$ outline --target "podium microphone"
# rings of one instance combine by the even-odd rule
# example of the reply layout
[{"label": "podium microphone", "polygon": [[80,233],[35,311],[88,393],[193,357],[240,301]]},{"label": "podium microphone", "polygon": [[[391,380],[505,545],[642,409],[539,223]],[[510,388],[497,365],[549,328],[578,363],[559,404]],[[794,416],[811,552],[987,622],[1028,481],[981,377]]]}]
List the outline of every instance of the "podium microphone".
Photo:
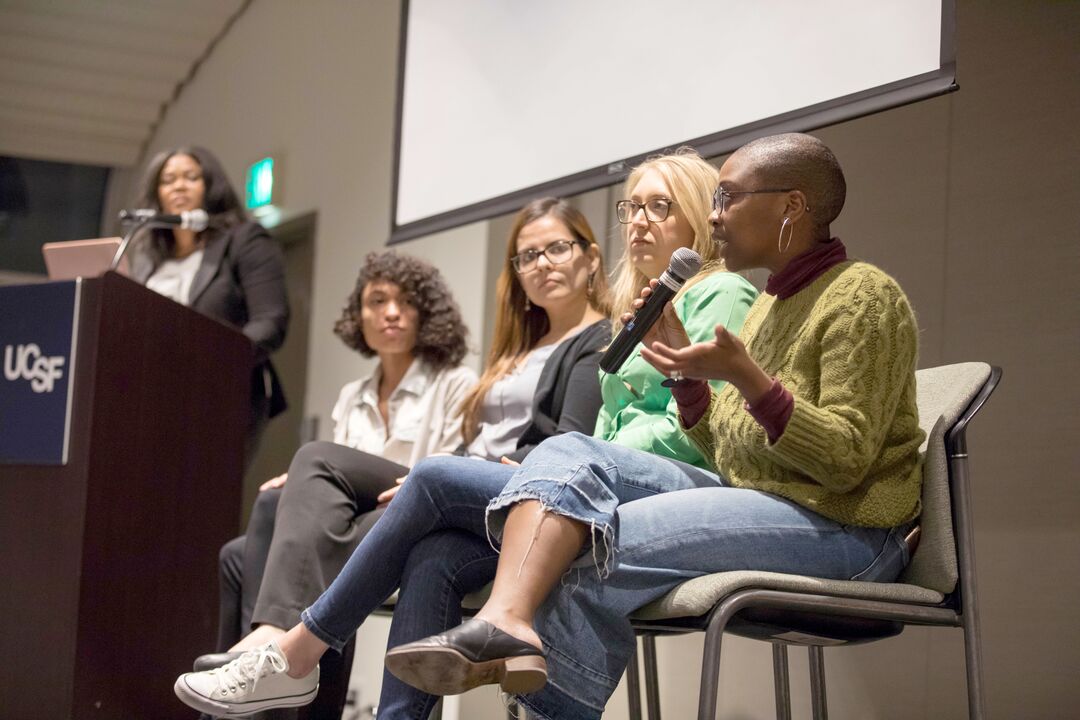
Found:
[{"label": "podium microphone", "polygon": [[153,227],[177,227],[198,232],[205,230],[209,224],[209,215],[205,210],[199,209],[184,211],[179,214],[162,214],[152,209],[142,209],[128,210],[120,210],[119,217],[120,222],[131,226],[124,235],[121,243],[114,255],[110,265],[110,270],[116,270],[128,247],[133,236],[141,229],[148,226]]},{"label": "podium microphone", "polygon": [[657,286],[631,320],[625,325],[602,356],[599,364],[602,370],[608,373],[616,372],[621,366],[645,334],[660,316],[665,306],[677,293],[688,279],[699,271],[701,264],[701,257],[696,252],[688,248],[678,248],[672,255],[668,268],[661,275]]},{"label": "podium microphone", "polygon": [[209,215],[205,210],[199,209],[184,211],[178,214],[162,214],[153,209],[140,209],[128,210],[120,210],[119,217],[120,222],[125,223],[130,222],[161,227],[178,227],[199,232],[206,229],[209,224]]}]

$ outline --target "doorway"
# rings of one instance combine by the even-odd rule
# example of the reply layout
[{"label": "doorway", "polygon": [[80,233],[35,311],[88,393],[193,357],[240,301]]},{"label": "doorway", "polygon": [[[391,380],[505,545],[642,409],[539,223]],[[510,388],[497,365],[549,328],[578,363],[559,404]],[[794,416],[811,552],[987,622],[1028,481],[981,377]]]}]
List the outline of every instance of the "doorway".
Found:
[{"label": "doorway", "polygon": [[286,472],[294,454],[302,443],[315,439],[318,430],[304,421],[313,275],[314,245],[317,214],[310,213],[267,229],[280,244],[285,255],[286,283],[290,309],[290,322],[285,344],[271,356],[288,401],[288,408],[269,422],[263,434],[258,451],[249,468],[244,480],[241,528],[245,527],[259,485],[269,479]]}]

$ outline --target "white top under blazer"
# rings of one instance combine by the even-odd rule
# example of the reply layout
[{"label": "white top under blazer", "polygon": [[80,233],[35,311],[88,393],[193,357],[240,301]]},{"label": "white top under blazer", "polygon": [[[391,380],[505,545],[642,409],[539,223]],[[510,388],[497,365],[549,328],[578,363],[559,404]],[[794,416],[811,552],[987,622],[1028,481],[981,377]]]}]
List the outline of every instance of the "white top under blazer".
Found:
[{"label": "white top under blazer", "polygon": [[434,371],[420,359],[415,359],[388,400],[389,430],[378,411],[378,388],[381,375],[381,364],[370,376],[345,384],[331,413],[334,421],[334,442],[382,457],[410,468],[422,459],[434,454],[454,452],[462,442],[461,403],[477,382],[477,376],[471,369],[461,366]]}]

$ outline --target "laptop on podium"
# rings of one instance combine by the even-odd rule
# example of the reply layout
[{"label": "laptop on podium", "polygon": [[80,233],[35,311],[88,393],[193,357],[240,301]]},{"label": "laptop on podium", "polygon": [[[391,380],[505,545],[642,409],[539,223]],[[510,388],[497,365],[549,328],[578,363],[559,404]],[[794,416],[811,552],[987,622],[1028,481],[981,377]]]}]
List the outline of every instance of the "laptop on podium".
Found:
[{"label": "laptop on podium", "polygon": [[[105,238],[44,243],[42,251],[50,280],[67,280],[79,277],[98,277],[109,269],[113,258],[121,243],[121,237]],[[117,271],[125,276],[129,275],[129,268],[126,256],[121,259]]]}]

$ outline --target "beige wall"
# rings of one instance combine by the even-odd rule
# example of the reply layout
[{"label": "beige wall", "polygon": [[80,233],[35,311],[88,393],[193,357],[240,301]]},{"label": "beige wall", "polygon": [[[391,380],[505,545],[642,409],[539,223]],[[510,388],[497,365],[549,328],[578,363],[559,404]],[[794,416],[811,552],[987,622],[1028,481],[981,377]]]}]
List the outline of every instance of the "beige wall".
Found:
[{"label": "beige wall", "polygon": [[[1075,129],[1080,120],[1080,3],[961,0],[958,21],[958,93],[821,130],[842,161],[851,187],[847,208],[835,229],[853,253],[880,265],[898,278],[914,301],[922,331],[922,366],[972,359],[1004,365],[1004,383],[971,432],[987,694],[992,718],[1051,718],[1073,714],[1079,701],[1080,629],[1075,610],[1080,593],[1079,466],[1075,447],[1080,425],[1076,358],[1080,356],[1080,307],[1076,279],[1080,270],[1080,137]],[[397,3],[257,0],[220,43],[165,118],[151,149],[189,139],[216,149],[236,181],[246,164],[268,150],[285,156],[287,213],[319,212],[307,411],[325,417],[340,384],[356,376],[362,364],[327,332],[364,253],[382,246],[389,224],[389,193],[398,14]],[[834,718],[958,718],[966,715],[959,631],[908,630],[899,638],[870,646],[827,651],[830,708]],[[492,272],[487,222],[405,245],[403,249],[427,256],[445,269],[479,345],[492,311],[483,284]],[[768,647],[734,638],[728,641],[722,679],[722,717],[767,718],[773,710]],[[665,716],[687,718],[696,695],[698,638],[659,641]],[[386,626],[375,620],[363,631],[359,666],[366,679],[366,699],[373,701]],[[501,705],[489,689],[463,700],[462,718],[501,718]],[[805,653],[792,651],[796,716],[807,718]],[[608,718],[626,717],[622,691],[609,706]],[[118,205],[129,190],[121,174],[110,202]],[[493,243],[501,244],[505,221],[491,223]]]}]

